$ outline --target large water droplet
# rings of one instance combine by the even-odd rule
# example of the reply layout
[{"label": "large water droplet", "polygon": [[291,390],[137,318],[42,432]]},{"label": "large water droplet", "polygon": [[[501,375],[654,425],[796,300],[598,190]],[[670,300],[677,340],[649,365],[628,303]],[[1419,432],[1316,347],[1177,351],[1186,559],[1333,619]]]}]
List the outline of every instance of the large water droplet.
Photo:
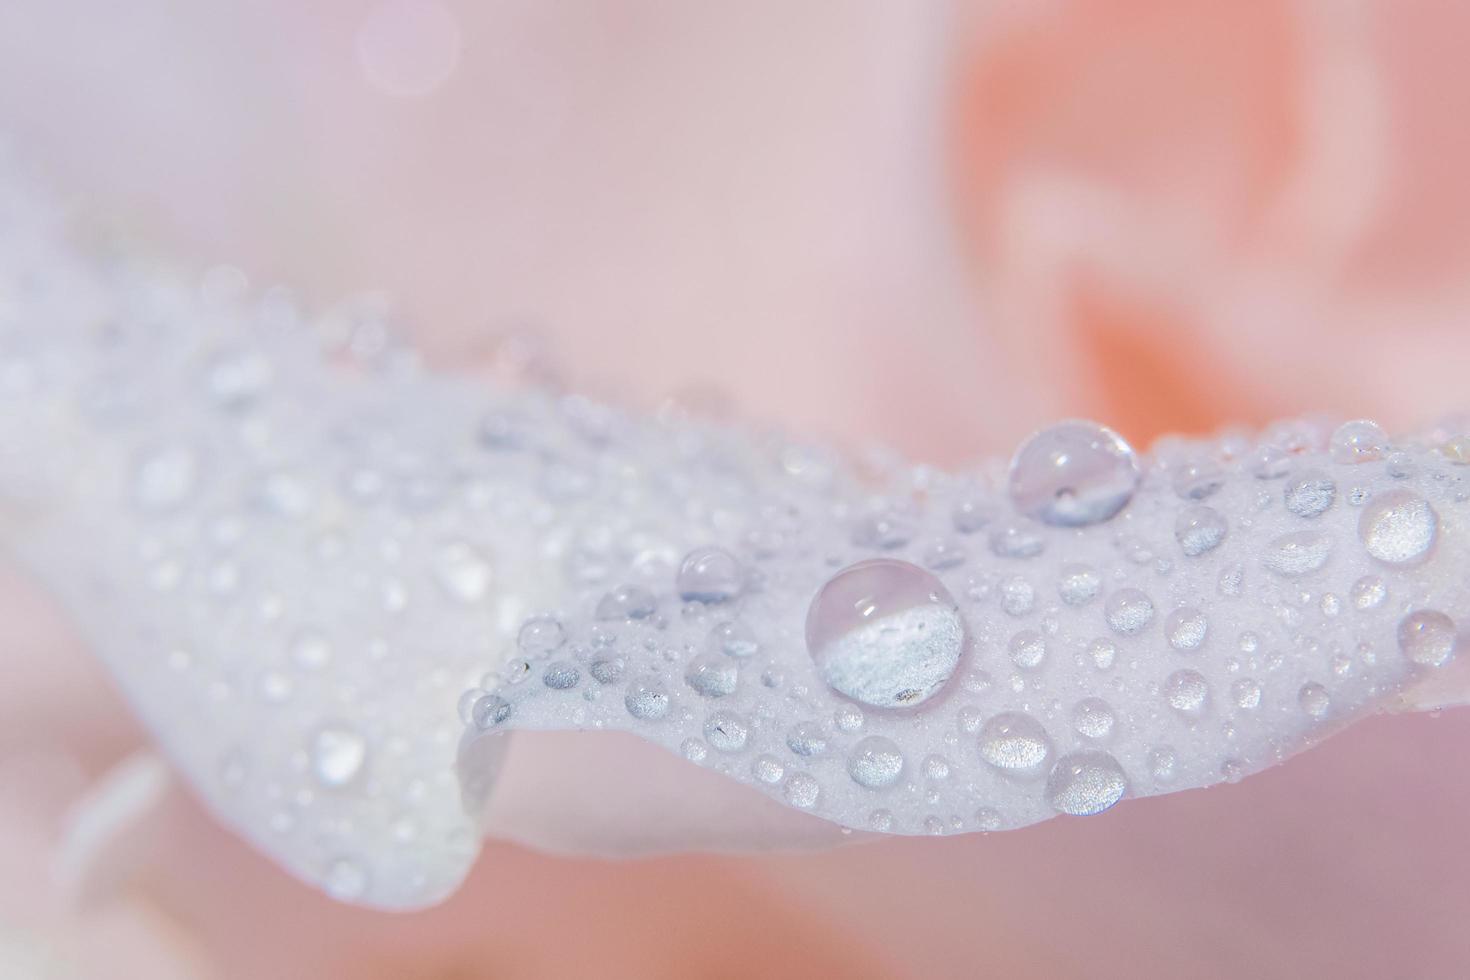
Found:
[{"label": "large water droplet", "polygon": [[1012,501],[1021,513],[1053,525],[1080,526],[1106,521],[1118,513],[1131,499],[1141,478],[1138,461],[1131,447],[1116,432],[1091,422],[1070,420],[1040,431],[1023,443],[1010,465],[1009,486]]},{"label": "large water droplet", "polygon": [[367,744],[361,734],[351,728],[336,726],[328,726],[317,731],[312,740],[310,748],[310,756],[313,773],[320,784],[329,788],[341,788],[351,783],[363,770],[367,755]]},{"label": "large water droplet", "polygon": [[1401,620],[1397,629],[1398,644],[1404,655],[1411,661],[1422,666],[1439,667],[1448,662],[1456,654],[1457,638],[1457,628],[1455,623],[1448,615],[1436,610],[1418,610],[1407,615]]},{"label": "large water droplet", "polygon": [[1437,512],[1424,498],[1402,489],[1376,494],[1362,512],[1358,528],[1365,550],[1374,558],[1387,564],[1401,566],[1418,564],[1428,557],[1436,541],[1439,523]]},{"label": "large water droplet", "polygon": [[1136,634],[1148,626],[1154,615],[1154,606],[1148,595],[1136,588],[1123,588],[1111,594],[1105,604],[1105,617],[1112,629],[1122,635]]},{"label": "large water droplet", "polygon": [[1218,547],[1226,536],[1229,527],[1226,519],[1214,508],[1202,505],[1185,508],[1175,522],[1175,536],[1185,554],[1191,557],[1202,555]]},{"label": "large water droplet", "polygon": [[1115,804],[1126,794],[1128,786],[1126,777],[1119,763],[1109,753],[1096,749],[1083,749],[1066,755],[1058,759],[1048,778],[1045,790],[1046,801],[1058,812],[1071,815],[1086,816],[1103,812]]},{"label": "large water droplet", "polygon": [[882,736],[870,736],[861,740],[854,746],[847,759],[847,769],[852,779],[860,785],[873,790],[884,789],[896,783],[902,774],[904,763],[902,752],[894,742]]},{"label": "large water droplet", "polygon": [[1029,715],[1019,712],[1004,712],[989,719],[981,729],[978,742],[980,756],[985,763],[1004,773],[1017,776],[1033,775],[1040,772],[1051,755],[1051,741],[1042,724]]},{"label": "large water droplet", "polygon": [[914,565],[894,559],[875,559],[854,564],[834,575],[814,596],[806,621],[806,645],[824,681],[836,691],[856,701],[877,707],[893,708],[917,705],[936,693],[954,673],[965,644],[965,628],[953,598],[934,575]]},{"label": "large water droplet", "polygon": [[703,547],[690,552],[684,559],[678,572],[676,586],[683,600],[710,603],[724,602],[738,595],[743,587],[743,571],[737,559],[727,551],[713,547]]}]

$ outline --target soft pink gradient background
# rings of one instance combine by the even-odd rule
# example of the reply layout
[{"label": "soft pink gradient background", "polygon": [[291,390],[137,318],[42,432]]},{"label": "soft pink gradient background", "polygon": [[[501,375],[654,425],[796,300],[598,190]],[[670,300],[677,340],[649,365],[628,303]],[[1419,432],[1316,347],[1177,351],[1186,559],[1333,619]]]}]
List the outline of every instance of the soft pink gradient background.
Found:
[{"label": "soft pink gradient background", "polygon": [[[1065,413],[1107,418],[1135,439],[1327,407],[1403,425],[1467,403],[1470,304],[1470,86],[1461,51],[1470,11],[1455,2],[898,4],[445,2],[425,23],[370,3],[12,0],[0,7],[0,130],[75,196],[94,236],[139,241],[200,268],[224,259],[327,300],[348,289],[383,288],[396,297],[416,337],[443,363],[479,362],[506,325],[539,323],[573,383],[647,405],[686,388],[718,387],[748,416],[857,444],[875,439],[940,462],[1003,453],[1031,427]],[[97,775],[145,739],[46,599],[13,577],[0,581],[0,947],[56,944],[85,976],[809,976],[1460,977],[1470,971],[1468,713],[1374,719],[1246,783],[1128,804],[1104,816],[986,837],[883,842],[816,854],[673,858],[626,863],[555,859],[492,843],[463,893],[431,913],[395,918],[332,905],[251,853],[177,793],[153,830],[135,835],[119,886],[80,910],[45,883],[61,814]],[[384,91],[385,70],[429,80],[423,95]],[[446,22],[453,58],[440,64]]]}]

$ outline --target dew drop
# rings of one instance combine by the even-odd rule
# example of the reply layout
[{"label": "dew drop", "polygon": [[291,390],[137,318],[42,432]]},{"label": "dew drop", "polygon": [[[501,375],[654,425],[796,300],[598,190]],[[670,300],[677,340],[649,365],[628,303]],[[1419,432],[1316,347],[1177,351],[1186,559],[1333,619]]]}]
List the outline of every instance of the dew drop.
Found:
[{"label": "dew drop", "polygon": [[1330,455],[1334,462],[1345,464],[1357,464],[1375,461],[1382,458],[1388,447],[1388,436],[1378,424],[1370,420],[1355,420],[1343,424],[1334,431],[1329,441]]},{"label": "dew drop", "polygon": [[1165,698],[1170,707],[1184,717],[1192,719],[1201,716],[1207,707],[1209,692],[1209,687],[1205,678],[1197,671],[1185,669],[1173,672],[1166,680],[1164,686]]},{"label": "dew drop", "polygon": [[1267,545],[1262,560],[1266,568],[1284,577],[1295,577],[1305,575],[1318,570],[1326,564],[1331,555],[1333,544],[1331,538],[1324,534],[1313,531],[1288,532],[1275,538]]},{"label": "dew drop", "polygon": [[1232,683],[1230,691],[1233,703],[1239,708],[1245,710],[1251,710],[1260,706],[1262,695],[1262,688],[1259,682],[1251,678],[1240,678]]},{"label": "dew drop", "polygon": [[1008,646],[1010,658],[1019,669],[1035,669],[1043,663],[1047,655],[1047,645],[1042,635],[1034,630],[1024,630],[1013,635]]},{"label": "dew drop", "polygon": [[1112,630],[1122,635],[1134,635],[1149,625],[1154,615],[1154,606],[1148,595],[1136,588],[1123,588],[1111,594],[1105,602],[1105,617]]},{"label": "dew drop", "polygon": [[925,777],[934,781],[947,780],[951,773],[950,762],[941,755],[933,754],[928,756],[923,760],[922,767]]},{"label": "dew drop", "polygon": [[711,652],[720,652],[727,656],[742,659],[754,656],[759,650],[759,644],[748,626],[740,622],[724,622],[713,627],[706,641],[706,648]]},{"label": "dew drop", "polygon": [[352,783],[363,770],[367,756],[367,743],[360,733],[351,728],[340,726],[328,726],[317,731],[311,742],[310,755],[312,771],[318,783],[326,788],[342,788]]},{"label": "dew drop", "polygon": [[1176,538],[1186,556],[1195,557],[1208,553],[1220,545],[1227,535],[1228,524],[1223,515],[1212,507],[1197,505],[1184,509],[1177,517],[1174,530]]},{"label": "dew drop", "polygon": [[1423,562],[1429,555],[1436,541],[1439,525],[1438,516],[1433,507],[1421,497],[1406,490],[1398,489],[1375,495],[1362,512],[1358,527],[1360,539],[1369,555],[1382,562],[1394,566],[1408,566]]},{"label": "dew drop", "polygon": [[1170,614],[1166,623],[1166,630],[1170,647],[1181,652],[1191,652],[1197,650],[1205,641],[1208,630],[1208,621],[1201,611],[1192,607],[1181,607]]},{"label": "dew drop", "polygon": [[902,515],[885,512],[868,516],[856,524],[853,528],[851,538],[854,545],[861,548],[881,550],[891,550],[902,547],[911,540],[915,532],[914,524]]},{"label": "dew drop", "polygon": [[1203,500],[1218,492],[1225,482],[1225,474],[1218,464],[1208,459],[1201,459],[1188,462],[1179,467],[1173,478],[1173,488],[1179,497],[1189,500]]},{"label": "dew drop", "polygon": [[953,598],[935,576],[917,566],[894,559],[874,559],[851,565],[830,578],[812,600],[806,621],[806,644],[823,680],[837,692],[864,704],[887,709],[920,704],[937,692],[954,673],[965,644],[965,628]]},{"label": "dew drop", "polygon": [[1002,609],[1009,615],[1019,617],[1030,613],[1035,608],[1035,588],[1025,577],[1015,576],[1006,579],[1000,585]]},{"label": "dew drop", "polygon": [[820,785],[814,777],[805,773],[793,772],[786,777],[782,789],[785,800],[791,805],[799,809],[810,810],[817,804],[820,794]]},{"label": "dew drop", "polygon": [[791,727],[786,736],[786,746],[796,755],[809,758],[825,755],[829,747],[829,742],[821,727],[814,722],[803,722]]},{"label": "dew drop", "polygon": [[1072,723],[1075,730],[1080,734],[1088,738],[1099,740],[1107,738],[1112,731],[1116,720],[1111,706],[1101,698],[1090,697],[1080,700],[1074,707],[1072,713]]},{"label": "dew drop", "polygon": [[521,652],[528,657],[536,657],[548,654],[560,648],[565,640],[565,631],[558,620],[548,615],[527,620],[518,632],[517,644]]},{"label": "dew drop", "polygon": [[1284,450],[1276,446],[1266,445],[1257,449],[1251,457],[1250,466],[1252,474],[1259,480],[1273,480],[1285,477],[1290,470],[1292,457]]},{"label": "dew drop", "polygon": [[1397,629],[1397,638],[1400,649],[1411,662],[1423,666],[1438,667],[1443,665],[1454,657],[1458,640],[1456,624],[1448,615],[1436,610],[1418,610],[1407,615],[1400,622]]},{"label": "dew drop", "polygon": [[1358,579],[1352,586],[1350,595],[1354,607],[1362,612],[1378,607],[1387,597],[1387,588],[1381,577],[1370,575]]},{"label": "dew drop", "polygon": [[847,759],[847,769],[852,779],[863,787],[874,790],[884,789],[895,784],[901,776],[904,766],[904,758],[897,744],[882,736],[870,736],[861,740],[854,746]]},{"label": "dew drop", "polygon": [[1045,547],[1045,540],[1039,528],[1027,521],[1009,521],[1001,524],[992,529],[988,538],[991,551],[998,557],[1021,559],[1034,557],[1041,554]]},{"label": "dew drop", "polygon": [[727,753],[739,752],[745,748],[750,734],[750,724],[743,716],[736,712],[722,709],[711,713],[706,720],[703,730],[706,741],[716,750]]},{"label": "dew drop", "polygon": [[1315,518],[1329,509],[1334,503],[1336,492],[1335,482],[1325,473],[1319,470],[1311,470],[1292,478],[1284,489],[1284,498],[1287,509],[1293,514],[1304,519]]},{"label": "dew drop", "polygon": [[1117,649],[1115,644],[1108,640],[1100,638],[1094,640],[1089,644],[1088,653],[1097,669],[1102,670],[1110,670],[1116,661]]},{"label": "dew drop", "polygon": [[1084,606],[1098,595],[1101,588],[1101,577],[1094,567],[1083,564],[1068,564],[1061,569],[1058,590],[1060,596],[1065,603],[1071,606]]},{"label": "dew drop", "polygon": [[1326,689],[1321,684],[1310,682],[1301,687],[1298,693],[1298,703],[1302,710],[1311,717],[1320,719],[1326,715],[1330,705],[1330,698]]},{"label": "dew drop", "polygon": [[677,574],[676,585],[682,600],[709,603],[725,602],[739,595],[743,587],[743,571],[737,559],[727,551],[714,547],[702,547],[690,552],[684,559]]},{"label": "dew drop", "polygon": [[657,602],[652,593],[642,587],[626,585],[606,594],[600,599],[596,608],[596,615],[599,620],[608,621],[645,619],[653,614],[657,608]]},{"label": "dew drop", "polygon": [[670,698],[662,683],[655,679],[649,679],[631,684],[624,699],[626,709],[632,717],[642,720],[660,720],[668,714],[670,707]]},{"label": "dew drop", "polygon": [[512,706],[508,701],[498,695],[485,695],[476,701],[471,709],[472,721],[479,730],[488,730],[501,724],[507,720],[512,713]]},{"label": "dew drop", "polygon": [[1141,477],[1138,461],[1131,447],[1116,432],[1091,422],[1069,421],[1044,429],[1029,438],[1018,451],[1010,466],[1009,488],[1012,501],[1021,513],[1052,525],[1079,526],[1094,524],[1111,519],[1130,502]]},{"label": "dew drop", "polygon": [[685,674],[686,683],[701,696],[709,698],[717,698],[730,695],[736,690],[738,679],[738,666],[736,662],[721,654],[705,653],[694,658],[689,662]]},{"label": "dew drop", "polygon": [[542,676],[543,684],[548,688],[554,690],[567,690],[575,688],[580,682],[581,676],[579,670],[573,663],[562,661],[548,665]]},{"label": "dew drop", "polygon": [[1124,796],[1128,788],[1126,776],[1118,762],[1108,753],[1095,749],[1083,749],[1066,755],[1057,760],[1047,781],[1045,795],[1048,804],[1061,813],[1080,816],[1094,815],[1110,808]]},{"label": "dew drop", "polygon": [[1019,712],[1004,712],[991,718],[981,729],[978,742],[980,755],[983,761],[1002,773],[1018,776],[1038,774],[1051,755],[1051,742],[1042,724],[1029,715]]}]

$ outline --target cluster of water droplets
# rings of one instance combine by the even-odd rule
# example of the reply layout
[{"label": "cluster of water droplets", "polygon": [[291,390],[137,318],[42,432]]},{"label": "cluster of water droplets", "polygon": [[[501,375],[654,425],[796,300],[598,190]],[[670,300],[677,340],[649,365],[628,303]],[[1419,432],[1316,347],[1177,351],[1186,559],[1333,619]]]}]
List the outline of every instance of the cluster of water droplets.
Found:
[{"label": "cluster of water droplets", "polygon": [[[852,828],[909,835],[1002,830],[1063,814],[1097,814],[1123,799],[1235,779],[1274,763],[1357,715],[1383,705],[1460,654],[1469,614],[1470,424],[1392,438],[1371,422],[1288,421],[1260,433],[1164,441],[1143,457],[1107,427],[1074,420],[1039,431],[1010,460],[951,475],[877,454],[852,462],[824,449],[706,421],[678,405],[644,417],[542,385],[474,384],[433,375],[394,337],[380,305],[356,301],[311,320],[280,290],[251,295],[232,269],[186,287],[145,271],[80,263],[22,200],[0,198],[0,218],[29,231],[0,238],[0,455],[0,518],[7,546],[62,596],[149,724],[211,804],[292,869],[342,898],[398,906],[433,900],[452,888],[474,857],[478,810],[495,791],[497,748],[512,729],[629,730],[796,808]],[[518,375],[543,378],[512,343]]]}]

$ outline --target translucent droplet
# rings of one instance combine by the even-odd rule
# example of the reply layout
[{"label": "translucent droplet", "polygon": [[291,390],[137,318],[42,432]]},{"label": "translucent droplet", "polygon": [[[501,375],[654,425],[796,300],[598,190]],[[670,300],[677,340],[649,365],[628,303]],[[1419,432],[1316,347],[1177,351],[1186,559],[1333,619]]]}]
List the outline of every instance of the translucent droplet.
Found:
[{"label": "translucent droplet", "polygon": [[329,865],[322,885],[329,896],[340,901],[354,901],[360,899],[366,894],[369,883],[369,874],[357,861],[341,857]]},{"label": "translucent droplet", "polygon": [[1370,575],[1358,579],[1351,588],[1351,599],[1355,608],[1361,611],[1365,611],[1378,607],[1387,597],[1387,588],[1381,577]]},{"label": "translucent droplet", "polygon": [[522,653],[529,657],[539,657],[553,652],[561,647],[565,640],[565,630],[558,620],[549,616],[542,616],[527,620],[519,630],[517,644]]},{"label": "translucent droplet", "polygon": [[1163,782],[1171,781],[1176,774],[1178,759],[1177,753],[1171,746],[1159,746],[1150,750],[1148,757],[1149,771],[1156,781]]},{"label": "translucent droplet", "polygon": [[933,542],[929,547],[924,550],[923,559],[924,565],[931,570],[944,570],[956,567],[964,563],[966,559],[966,552],[955,541],[948,539],[940,539]]},{"label": "translucent droplet", "polygon": [[786,745],[794,754],[804,757],[818,757],[826,754],[829,747],[829,741],[819,725],[813,722],[801,722],[791,728],[786,737]]},{"label": "translucent droplet", "polygon": [[1131,447],[1116,432],[1091,422],[1069,421],[1039,431],[1020,447],[1010,466],[1009,487],[1012,501],[1021,513],[1053,525],[1080,526],[1107,521],[1129,503],[1141,478],[1138,461]]},{"label": "translucent droplet", "polygon": [[1148,595],[1136,588],[1123,588],[1111,594],[1105,602],[1105,617],[1111,628],[1116,632],[1123,635],[1133,635],[1147,627],[1154,617],[1154,606]]},{"label": "translucent droplet", "polygon": [[485,695],[477,700],[474,704],[471,711],[473,723],[479,730],[488,730],[498,726],[508,720],[512,712],[512,706],[508,701],[497,695]]},{"label": "translucent droplet", "polygon": [[1284,577],[1295,577],[1305,575],[1318,570],[1326,564],[1331,555],[1333,545],[1331,537],[1315,531],[1300,531],[1280,535],[1268,543],[1262,561],[1266,568]]},{"label": "translucent droplet", "polygon": [[1200,459],[1185,463],[1177,468],[1172,481],[1175,492],[1181,497],[1188,500],[1202,500],[1215,494],[1224,484],[1226,477],[1220,466],[1212,460]]},{"label": "translucent droplet", "polygon": [[1187,556],[1194,557],[1210,552],[1220,545],[1227,535],[1228,524],[1223,515],[1213,508],[1201,505],[1184,508],[1176,520],[1175,527],[1176,539]]},{"label": "translucent droplet", "polygon": [[561,661],[548,666],[542,675],[543,683],[547,688],[555,690],[567,690],[575,688],[580,682],[581,675],[576,665],[565,661]]},{"label": "translucent droplet", "polygon": [[1186,669],[1173,672],[1166,680],[1164,686],[1165,698],[1170,707],[1180,714],[1188,718],[1197,718],[1203,714],[1208,704],[1209,688],[1208,683],[1202,675],[1195,670]]},{"label": "translucent droplet", "polygon": [[894,559],[875,559],[854,564],[834,575],[813,598],[806,621],[806,645],[824,681],[836,691],[865,705],[888,708],[917,705],[936,693],[954,673],[965,645],[965,628],[953,598],[935,576],[917,566]]},{"label": "translucent droplet", "polygon": [[488,594],[492,580],[492,568],[489,562],[478,550],[463,542],[452,542],[441,547],[436,554],[433,567],[434,580],[448,596],[458,601],[469,604],[483,601]]},{"label": "translucent droplet", "polygon": [[367,743],[361,734],[353,729],[340,726],[328,726],[317,731],[312,740],[310,748],[312,771],[320,785],[330,788],[342,788],[352,783],[363,770],[367,756]]},{"label": "translucent droplet", "polygon": [[1305,713],[1314,718],[1321,718],[1325,716],[1330,706],[1330,698],[1328,692],[1321,684],[1310,682],[1301,687],[1298,694],[1298,703]]},{"label": "translucent droplet", "polygon": [[1233,703],[1239,708],[1245,710],[1251,710],[1259,707],[1262,697],[1262,688],[1259,682],[1251,678],[1240,678],[1232,683],[1230,692]]},{"label": "translucent droplet", "polygon": [[1047,781],[1045,795],[1047,802],[1060,813],[1082,816],[1092,815],[1103,812],[1118,802],[1126,794],[1128,786],[1126,777],[1119,763],[1109,753],[1096,749],[1083,749],[1066,755],[1057,760]]},{"label": "translucent droplet", "polygon": [[902,515],[885,512],[869,516],[857,522],[852,531],[852,543],[858,547],[881,550],[890,550],[902,547],[911,540],[915,532],[914,523]]},{"label": "translucent droplet", "polygon": [[333,651],[331,642],[325,635],[315,629],[304,629],[295,634],[291,642],[290,649],[291,658],[298,666],[308,670],[319,670],[331,661]]},{"label": "translucent droplet", "polygon": [[1336,429],[1330,439],[1330,454],[1334,462],[1345,464],[1355,464],[1375,461],[1382,458],[1388,448],[1389,440],[1383,429],[1376,423],[1370,420],[1355,420],[1343,424]]},{"label": "translucent droplet", "polygon": [[652,593],[642,587],[627,585],[603,595],[596,608],[597,619],[608,621],[645,619],[657,611],[657,602]]},{"label": "translucent droplet", "polygon": [[1418,610],[1407,615],[1400,622],[1397,629],[1397,638],[1400,649],[1411,662],[1424,666],[1441,667],[1455,656],[1458,639],[1456,624],[1448,615],[1436,610]]},{"label": "translucent droplet", "polygon": [[1315,518],[1329,509],[1334,503],[1336,492],[1335,482],[1325,473],[1319,470],[1311,470],[1291,478],[1284,490],[1284,498],[1287,509],[1293,514],[1304,519]]},{"label": "translucent droplet", "polygon": [[923,760],[922,767],[925,777],[934,781],[947,780],[951,773],[951,767],[949,761],[942,756],[932,753]]},{"label": "translucent droplet", "polygon": [[1031,612],[1035,605],[1035,588],[1025,577],[1013,576],[1000,582],[1001,602],[1003,610],[1011,616],[1023,616]]},{"label": "translucent droplet", "polygon": [[994,519],[994,508],[982,495],[976,493],[962,499],[956,504],[952,513],[952,520],[956,530],[963,534],[971,534],[983,528]]},{"label": "translucent droplet", "polygon": [[865,788],[877,790],[892,786],[900,779],[904,766],[904,759],[901,751],[895,743],[883,736],[870,736],[861,740],[854,746],[847,759],[847,769],[852,779]]},{"label": "translucent droplet", "polygon": [[817,804],[820,794],[820,785],[815,778],[805,773],[793,772],[787,776],[783,784],[783,796],[790,805],[803,810],[809,810]]},{"label": "translucent droplet", "polygon": [[862,712],[854,705],[843,705],[838,707],[834,713],[834,723],[840,731],[851,733],[859,730],[865,725],[865,718]]},{"label": "translucent droplet", "polygon": [[1088,653],[1097,669],[1102,670],[1110,670],[1115,663],[1117,654],[1117,648],[1115,644],[1105,639],[1100,638],[1094,640],[1089,644]]},{"label": "translucent droplet", "polygon": [[686,668],[685,679],[689,686],[702,696],[710,698],[717,698],[730,695],[736,690],[738,679],[738,663],[722,654],[705,653],[692,659]]},{"label": "translucent droplet", "polygon": [[590,664],[589,671],[597,682],[604,685],[615,683],[621,679],[625,666],[624,662],[620,659],[597,659]]},{"label": "translucent droplet", "polygon": [[173,446],[152,452],[139,460],[133,477],[133,493],[135,501],[141,509],[152,512],[164,512],[180,507],[193,495],[199,478],[199,462],[195,453],[186,446]]},{"label": "translucent droplet", "polygon": [[992,717],[981,729],[978,742],[980,756],[984,762],[1001,772],[1016,776],[1026,776],[1040,773],[1051,754],[1052,748],[1050,739],[1041,723],[1029,715],[1019,712],[1005,712]]},{"label": "translucent droplet", "polygon": [[723,549],[712,547],[702,547],[690,552],[684,559],[677,574],[676,585],[682,600],[709,603],[723,602],[738,596],[743,587],[744,574],[740,564],[735,557]]},{"label": "translucent droplet", "polygon": [[1291,467],[1291,455],[1277,446],[1267,445],[1259,448],[1253,453],[1250,462],[1251,471],[1256,478],[1262,480],[1278,479],[1287,475]]},{"label": "translucent droplet", "polygon": [[1170,645],[1176,650],[1183,652],[1191,652],[1198,649],[1205,641],[1208,630],[1208,621],[1201,611],[1192,607],[1181,607],[1170,614],[1166,623],[1166,631]]},{"label": "translucent droplet", "polygon": [[1058,590],[1063,601],[1072,606],[1083,606],[1099,595],[1102,583],[1100,574],[1092,566],[1081,564],[1068,564],[1061,569]]},{"label": "translucent droplet", "polygon": [[1019,669],[1035,669],[1043,663],[1047,655],[1047,645],[1042,635],[1036,630],[1024,630],[1013,635],[1008,646],[1009,654],[1012,661]]},{"label": "translucent droplet", "polygon": [[1045,547],[1045,539],[1037,526],[1025,521],[1008,521],[995,526],[989,534],[990,549],[997,557],[1021,559],[1034,557],[1042,553]]},{"label": "translucent droplet", "polygon": [[670,707],[670,698],[662,683],[653,678],[632,684],[627,691],[624,701],[626,709],[632,717],[642,720],[660,720],[668,714]]},{"label": "translucent droplet", "polygon": [[1437,512],[1425,499],[1406,490],[1396,489],[1375,495],[1362,512],[1358,527],[1360,539],[1369,555],[1380,561],[1393,566],[1408,566],[1423,562],[1429,555],[1436,541],[1439,524]]},{"label": "translucent droplet", "polygon": [[719,710],[709,714],[703,729],[705,737],[710,746],[721,752],[731,753],[744,750],[750,735],[750,725],[743,715],[730,710]]},{"label": "translucent droplet", "polygon": [[708,758],[709,746],[700,739],[691,737],[684,740],[681,744],[680,750],[684,757],[691,762],[702,763]]},{"label": "translucent droplet", "polygon": [[1101,698],[1089,697],[1081,700],[1074,706],[1072,714],[1073,727],[1078,733],[1088,738],[1100,740],[1109,737],[1115,724],[1115,715],[1110,705]]},{"label": "translucent droplet", "polygon": [[722,653],[727,656],[743,659],[751,657],[759,651],[759,644],[750,628],[741,622],[724,622],[713,627],[706,642],[708,651]]},{"label": "translucent droplet", "polygon": [[885,809],[877,809],[870,813],[868,822],[871,829],[877,832],[887,832],[892,830],[894,819],[892,813]]}]

